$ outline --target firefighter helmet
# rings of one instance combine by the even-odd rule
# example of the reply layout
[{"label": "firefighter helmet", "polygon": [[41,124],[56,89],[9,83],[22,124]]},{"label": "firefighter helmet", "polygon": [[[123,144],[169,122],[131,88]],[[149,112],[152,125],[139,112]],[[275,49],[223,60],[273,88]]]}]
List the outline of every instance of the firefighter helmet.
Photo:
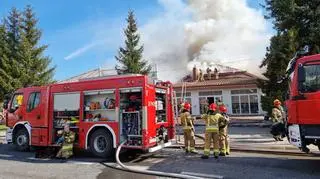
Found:
[{"label": "firefighter helmet", "polygon": [[273,103],[275,107],[276,106],[280,106],[281,104],[280,100],[276,99],[275,99]]},{"label": "firefighter helmet", "polygon": [[185,104],[184,102],[184,110],[190,111],[191,107],[191,105],[190,104],[186,102]]},{"label": "firefighter helmet", "polygon": [[218,106],[214,103],[212,103],[211,105],[210,103],[209,110],[216,111],[217,107]]},{"label": "firefighter helmet", "polygon": [[225,105],[221,105],[220,107],[219,105],[219,111],[223,113],[227,113],[227,109]]}]

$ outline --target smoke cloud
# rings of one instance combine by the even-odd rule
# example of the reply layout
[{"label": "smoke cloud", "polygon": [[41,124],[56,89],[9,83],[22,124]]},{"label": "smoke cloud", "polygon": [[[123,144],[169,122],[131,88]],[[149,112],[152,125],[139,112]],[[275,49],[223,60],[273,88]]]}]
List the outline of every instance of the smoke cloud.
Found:
[{"label": "smoke cloud", "polygon": [[265,54],[265,50],[268,45],[271,34],[267,31],[267,23],[261,12],[248,6],[246,0],[191,0],[187,1],[179,0],[158,0],[163,7],[164,11],[144,25],[141,30],[145,51],[144,57],[157,65],[160,79],[175,81],[179,80],[191,70],[195,66],[205,69],[209,66],[214,67],[216,63],[244,70],[257,74],[261,73],[258,67]]}]

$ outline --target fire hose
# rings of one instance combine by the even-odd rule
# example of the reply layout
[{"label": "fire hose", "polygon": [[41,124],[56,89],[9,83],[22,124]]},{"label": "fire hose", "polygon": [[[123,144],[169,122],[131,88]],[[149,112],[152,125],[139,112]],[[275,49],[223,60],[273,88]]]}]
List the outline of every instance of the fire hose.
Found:
[{"label": "fire hose", "polygon": [[120,144],[121,145],[117,148],[116,153],[116,161],[119,166],[121,166],[124,171],[126,171],[130,172],[143,174],[148,175],[152,175],[162,177],[180,178],[187,179],[200,179],[203,177],[198,177],[184,174],[172,173],[165,172],[153,171],[145,171],[141,170],[133,169],[125,165],[121,162],[119,158],[120,153],[122,146],[128,141],[125,141]]}]

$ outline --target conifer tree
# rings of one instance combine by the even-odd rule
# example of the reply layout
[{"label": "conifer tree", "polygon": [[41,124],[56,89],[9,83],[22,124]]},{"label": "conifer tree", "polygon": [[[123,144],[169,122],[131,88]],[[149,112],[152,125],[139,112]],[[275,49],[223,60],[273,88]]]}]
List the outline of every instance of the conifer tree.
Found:
[{"label": "conifer tree", "polygon": [[7,42],[7,33],[4,24],[0,24],[0,101],[4,100],[3,99],[4,95],[8,93],[14,89],[11,85],[10,82],[12,79],[9,73],[8,73],[10,69],[9,58],[8,59],[9,50]]},{"label": "conifer tree", "polygon": [[50,67],[51,60],[50,57],[44,55],[44,51],[47,49],[47,45],[40,45],[41,33],[37,26],[38,21],[31,7],[27,6],[23,12],[19,12],[16,8],[12,8],[8,16],[4,18],[3,22],[0,25],[0,101],[2,101],[5,94],[10,93],[19,88],[28,86],[43,85],[53,82],[52,79],[55,67]]},{"label": "conifer tree", "polygon": [[125,43],[125,47],[120,47],[119,51],[118,52],[118,56],[115,57],[118,62],[118,66],[117,64],[115,68],[116,69],[118,74],[126,74],[130,73],[139,74],[149,74],[151,70],[151,66],[147,63],[147,61],[142,59],[143,48],[144,47],[139,45],[140,37],[137,26],[133,11],[129,11],[127,21],[127,27],[124,31],[125,36],[126,38]]},{"label": "conifer tree", "polygon": [[52,82],[53,73],[55,68],[53,67],[49,67],[51,61],[50,57],[44,55],[44,51],[46,50],[48,46],[39,44],[41,37],[42,33],[37,27],[38,20],[35,16],[35,14],[30,6],[27,6],[24,11],[21,26],[22,26],[21,37],[19,45],[19,50],[18,55],[21,60],[21,65],[23,65],[21,69],[21,73],[20,80],[23,86],[25,87],[29,85],[44,85]]}]

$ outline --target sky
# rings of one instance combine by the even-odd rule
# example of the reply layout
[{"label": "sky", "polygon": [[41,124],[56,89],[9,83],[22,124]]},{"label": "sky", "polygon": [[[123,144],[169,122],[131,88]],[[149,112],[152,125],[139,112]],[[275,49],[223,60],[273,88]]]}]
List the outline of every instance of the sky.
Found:
[{"label": "sky", "polygon": [[[119,47],[123,42],[123,30],[126,24],[125,18],[129,9],[134,10],[135,12],[139,27],[145,26],[153,19],[160,16],[164,12],[164,8],[159,1],[155,0],[97,0],[93,1],[81,0],[57,0],[53,1],[45,0],[0,0],[0,17],[6,16],[12,7],[16,7],[21,10],[27,5],[31,5],[34,9],[39,21],[38,27],[42,30],[43,34],[41,41],[42,44],[48,44],[49,46],[45,53],[52,57],[52,66],[56,66],[54,78],[57,80],[62,80],[100,67],[113,69],[115,64],[115,56]],[[263,11],[260,5],[265,0],[247,0],[247,4],[252,8]],[[271,24],[268,24],[268,31],[272,32]],[[163,1],[178,1],[176,0],[160,0]]]}]

